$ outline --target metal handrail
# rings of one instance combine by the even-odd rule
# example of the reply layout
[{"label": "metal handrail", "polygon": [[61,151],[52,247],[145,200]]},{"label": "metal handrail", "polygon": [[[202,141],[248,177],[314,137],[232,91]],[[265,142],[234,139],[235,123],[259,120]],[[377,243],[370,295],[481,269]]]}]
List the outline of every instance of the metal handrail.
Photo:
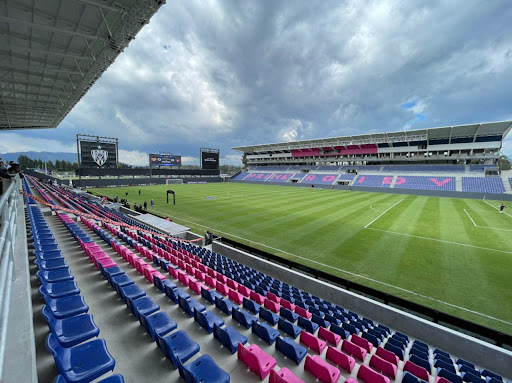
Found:
[{"label": "metal handrail", "polygon": [[16,177],[16,182],[12,182],[0,199],[0,222],[1,226],[0,235],[0,382],[3,377],[4,373],[5,355],[7,339],[8,320],[10,308],[11,285],[15,278],[14,267],[14,247],[15,243],[18,201],[18,193],[19,177]]}]

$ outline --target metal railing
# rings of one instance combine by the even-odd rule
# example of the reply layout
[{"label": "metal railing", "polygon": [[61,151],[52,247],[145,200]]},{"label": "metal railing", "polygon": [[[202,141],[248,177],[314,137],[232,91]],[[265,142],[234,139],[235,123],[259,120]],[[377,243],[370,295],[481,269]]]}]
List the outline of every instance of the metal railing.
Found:
[{"label": "metal railing", "polygon": [[0,294],[0,381],[3,378],[7,337],[8,323],[10,308],[11,285],[15,278],[14,267],[14,250],[17,222],[18,192],[19,178],[16,176],[16,182],[11,182],[7,189],[0,197]]}]

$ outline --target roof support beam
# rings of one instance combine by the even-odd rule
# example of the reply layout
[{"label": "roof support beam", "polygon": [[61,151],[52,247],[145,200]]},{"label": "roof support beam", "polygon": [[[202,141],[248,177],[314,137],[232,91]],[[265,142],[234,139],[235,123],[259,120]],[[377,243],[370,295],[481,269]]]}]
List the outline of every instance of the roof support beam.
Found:
[{"label": "roof support beam", "polygon": [[100,40],[104,41],[105,39],[104,37],[91,35],[83,33],[71,31],[57,27],[53,27],[36,23],[30,22],[23,20],[4,16],[0,16],[0,21],[7,22],[13,24],[30,26],[30,27],[41,30],[57,33],[61,33],[66,34],[73,36],[81,37],[93,40]]},{"label": "roof support beam", "polygon": [[62,57],[78,59],[83,60],[91,61],[92,59],[91,57],[83,56],[78,54],[62,53],[45,50],[30,48],[20,47],[16,47],[5,45],[0,45],[0,50],[7,51],[13,51],[33,53],[48,55]]},{"label": "roof support beam", "polygon": [[50,72],[63,73],[80,75],[80,72],[69,69],[62,69],[43,67],[39,68],[33,67],[13,66],[0,66],[0,72],[1,70],[10,71],[16,71],[20,74],[20,71],[25,71],[21,73],[27,74],[26,72],[32,71],[35,72]]},{"label": "roof support beam", "polygon": [[110,5],[106,4],[103,2],[95,0],[74,0],[74,1],[92,6],[97,7],[100,9],[102,9],[121,14],[125,13],[126,11],[125,9],[121,7],[114,4]]},{"label": "roof support beam", "polygon": [[[19,89],[15,88],[13,84],[11,84],[6,86],[0,87],[0,92],[17,93],[26,94],[39,95],[43,96],[48,95],[55,95],[59,94],[62,95],[67,96],[69,95],[65,92],[58,90],[53,90],[49,92],[42,91],[40,90],[36,92],[36,90],[32,91],[28,89]],[[27,85],[22,85],[23,87],[27,87]]]},{"label": "roof support beam", "polygon": [[[0,84],[9,84],[22,86],[31,87],[43,88],[50,89],[54,89],[55,87],[59,87],[60,89],[64,89],[64,84],[55,83],[53,84],[46,84],[39,82],[34,82],[19,80],[13,80],[0,78]],[[62,85],[62,87],[61,87],[57,85]],[[52,91],[53,94],[56,91]],[[67,93],[63,91],[62,93]]]}]

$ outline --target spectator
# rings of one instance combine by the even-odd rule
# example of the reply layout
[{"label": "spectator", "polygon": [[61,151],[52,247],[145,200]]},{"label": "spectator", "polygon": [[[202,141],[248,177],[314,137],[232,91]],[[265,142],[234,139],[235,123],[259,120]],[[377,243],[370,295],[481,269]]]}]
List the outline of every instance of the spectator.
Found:
[{"label": "spectator", "polygon": [[139,197],[141,194],[141,190],[138,190]]},{"label": "spectator", "polygon": [[127,197],[128,196],[128,192],[125,192],[125,196]]},{"label": "spectator", "polygon": [[[9,180],[14,181],[14,177],[10,174],[7,171],[5,166],[2,168],[0,168],[0,178],[11,179]],[[5,171],[4,169],[5,167]]]},{"label": "spectator", "polygon": [[20,167],[19,164],[15,163],[14,161],[10,161],[9,164],[10,165],[7,171],[11,174],[15,174],[19,172],[20,171]]},{"label": "spectator", "polygon": [[154,205],[154,199],[150,199],[152,200],[150,201],[152,208]]},{"label": "spectator", "polygon": [[144,210],[147,210],[147,203],[148,202],[144,201],[143,206],[144,206]]}]

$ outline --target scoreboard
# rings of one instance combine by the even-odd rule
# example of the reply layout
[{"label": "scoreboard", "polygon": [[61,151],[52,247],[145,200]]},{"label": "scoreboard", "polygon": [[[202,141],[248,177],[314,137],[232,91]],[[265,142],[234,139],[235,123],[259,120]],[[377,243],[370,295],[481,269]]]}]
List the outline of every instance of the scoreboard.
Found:
[{"label": "scoreboard", "polygon": [[181,166],[181,156],[176,155],[156,154],[150,154],[149,157],[149,162],[151,167],[158,166]]}]

